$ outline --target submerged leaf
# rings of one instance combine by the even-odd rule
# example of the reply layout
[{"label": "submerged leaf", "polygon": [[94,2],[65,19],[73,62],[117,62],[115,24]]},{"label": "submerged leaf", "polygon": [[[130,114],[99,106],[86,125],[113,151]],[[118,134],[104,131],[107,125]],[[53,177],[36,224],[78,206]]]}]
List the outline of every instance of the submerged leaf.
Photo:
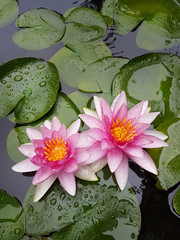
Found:
[{"label": "submerged leaf", "polygon": [[60,40],[63,36],[65,31],[65,27],[63,19],[61,15],[56,12],[48,10],[49,9],[43,9],[39,8],[41,9],[36,9],[27,11],[19,16],[16,22],[16,26],[23,29],[21,29],[13,35],[13,40],[19,47],[30,50],[38,50],[46,48],[52,45]]},{"label": "submerged leaf", "polygon": [[1,28],[7,25],[11,22],[18,16],[19,8],[18,4],[16,0],[0,0],[0,28]]},{"label": "submerged leaf", "polygon": [[[82,181],[78,181],[78,187],[76,195],[73,197],[69,195],[61,188],[57,182],[53,186],[42,199],[42,200],[34,204],[32,201],[34,195],[35,187],[31,187],[26,196],[23,204],[26,215],[26,223],[27,233],[31,235],[36,235],[49,233],[53,231],[62,230],[62,231],[56,233],[51,236],[52,239],[76,239],[79,235],[79,239],[87,239],[91,240],[102,235],[102,231],[106,235],[110,229],[112,235],[118,229],[118,236],[124,239],[129,240],[131,239],[131,234],[133,233],[136,240],[138,235],[140,226],[140,210],[135,196],[132,190],[129,186],[122,192],[121,192],[112,180],[112,177],[103,180],[103,173],[102,170],[99,174],[100,180],[98,183],[91,183]],[[109,170],[105,168],[104,172],[105,176],[110,175]]]},{"label": "submerged leaf", "polygon": [[27,123],[32,122],[38,119],[48,112],[52,107],[54,105],[59,87],[59,78],[57,70],[54,64],[46,62],[40,59],[32,58],[18,58],[10,61],[0,66],[0,100],[1,104],[0,113],[0,119],[8,114],[14,109],[15,117],[17,123]]},{"label": "submerged leaf", "polygon": [[112,55],[108,47],[102,42],[97,42],[99,43],[94,43],[86,45],[71,45],[70,48],[66,47],[63,48],[58,51],[49,61],[55,64],[58,70],[61,80],[66,84],[72,87],[78,87],[79,77],[84,70],[86,69],[89,64],[98,60],[99,59],[104,58],[102,57],[112,56]]}]

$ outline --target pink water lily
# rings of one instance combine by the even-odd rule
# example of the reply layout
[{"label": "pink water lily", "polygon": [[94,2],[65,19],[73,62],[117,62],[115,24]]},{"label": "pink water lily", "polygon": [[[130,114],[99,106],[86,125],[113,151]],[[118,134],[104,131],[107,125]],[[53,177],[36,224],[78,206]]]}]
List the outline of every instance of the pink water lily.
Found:
[{"label": "pink water lily", "polygon": [[58,178],[61,184],[66,191],[71,195],[75,195],[76,189],[75,175],[78,177],[87,180],[94,181],[98,180],[91,168],[83,164],[83,166],[80,166],[84,161],[90,157],[90,153],[85,149],[81,148],[76,148],[79,140],[79,135],[78,131],[80,126],[80,119],[72,123],[68,129],[66,129],[65,125],[60,123],[60,121],[55,117],[53,117],[52,122],[48,121],[45,121],[44,125],[41,126],[41,131],[29,128],[26,129],[27,134],[31,141],[32,142],[23,145],[19,147],[20,152],[29,157],[23,161],[16,164],[12,169],[18,172],[26,172],[37,171],[33,179],[33,184],[37,186],[34,201],[38,201],[46,192],[57,178]]},{"label": "pink water lily", "polygon": [[151,158],[143,148],[157,148],[166,146],[168,145],[164,141],[167,137],[163,134],[154,130],[148,130],[152,121],[156,118],[159,112],[155,112],[149,113],[148,101],[142,101],[133,107],[128,112],[126,97],[124,90],[116,97],[111,106],[102,98],[94,97],[96,112],[88,108],[84,108],[85,114],[79,114],[80,118],[91,128],[87,131],[82,133],[79,142],[79,146],[88,148],[91,155],[83,164],[94,164],[102,159],[106,157],[108,166],[109,166],[111,172],[114,173],[118,184],[122,191],[126,185],[128,177],[128,171],[129,167],[128,162],[128,158],[130,159],[146,170],[154,174],[157,174],[156,166]]}]

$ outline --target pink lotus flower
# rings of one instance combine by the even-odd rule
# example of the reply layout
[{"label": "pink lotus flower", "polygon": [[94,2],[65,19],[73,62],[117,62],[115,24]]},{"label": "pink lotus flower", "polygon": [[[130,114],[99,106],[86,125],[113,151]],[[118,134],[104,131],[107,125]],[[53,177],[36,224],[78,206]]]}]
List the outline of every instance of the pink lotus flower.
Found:
[{"label": "pink lotus flower", "polygon": [[85,114],[80,114],[80,118],[89,126],[90,130],[81,134],[79,141],[79,146],[89,148],[89,152],[91,155],[83,164],[93,164],[93,169],[95,163],[101,161],[102,158],[104,167],[105,155],[107,158],[107,162],[111,172],[114,172],[118,184],[121,190],[123,190],[127,182],[128,176],[128,158],[129,158],[147,171],[157,174],[156,166],[150,156],[141,148],[157,148],[166,146],[168,145],[164,141],[167,137],[163,134],[154,130],[146,130],[150,127],[150,123],[155,119],[159,112],[155,112],[149,113],[148,101],[143,101],[136,105],[128,111],[127,108],[126,96],[124,91],[116,97],[111,106],[102,98],[94,97],[96,112],[84,107]]},{"label": "pink lotus flower", "polygon": [[28,143],[23,145],[19,147],[19,151],[29,158],[23,161],[16,164],[12,169],[18,172],[26,172],[37,171],[33,179],[33,184],[37,186],[34,201],[38,201],[46,192],[57,178],[58,178],[61,184],[66,191],[71,195],[75,195],[76,190],[75,175],[78,177],[87,180],[94,181],[98,180],[96,176],[89,166],[80,166],[85,160],[89,158],[90,154],[85,149],[77,148],[79,137],[78,131],[80,126],[80,120],[73,122],[67,130],[64,124],[63,126],[56,117],[53,117],[52,122],[46,121],[41,127],[41,131],[29,128],[26,129],[27,134],[30,139],[33,143]]}]

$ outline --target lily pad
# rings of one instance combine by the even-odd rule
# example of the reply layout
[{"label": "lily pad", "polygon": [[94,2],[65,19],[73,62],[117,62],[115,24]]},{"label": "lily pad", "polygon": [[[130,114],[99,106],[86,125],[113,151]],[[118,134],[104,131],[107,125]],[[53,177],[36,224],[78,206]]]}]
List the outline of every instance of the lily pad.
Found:
[{"label": "lily pad", "polygon": [[21,205],[20,204],[17,200],[17,199],[8,194],[2,190],[0,190],[0,200],[1,198],[0,207],[0,236],[2,240],[19,240],[20,237],[24,234],[25,228],[25,224],[24,217]]},{"label": "lily pad", "polygon": [[69,86],[77,88],[80,74],[85,70],[90,63],[97,61],[97,60],[107,56],[112,56],[112,55],[108,47],[102,42],[97,42],[99,43],[95,43],[86,45],[71,45],[69,49],[69,47],[65,47],[59,50],[49,61],[55,64],[58,70],[60,77],[63,82]]},{"label": "lily pad", "polygon": [[114,182],[113,183],[112,177],[107,167],[104,171],[104,175],[107,170],[108,172],[108,179],[104,180],[102,171],[98,173],[100,181],[96,183],[91,183],[78,180],[77,192],[74,197],[69,195],[61,188],[57,182],[53,186],[39,202],[35,203],[32,202],[35,190],[34,185],[30,188],[26,196],[23,204],[26,217],[26,230],[28,234],[33,235],[46,234],[55,231],[63,229],[63,230],[56,233],[51,236],[52,239],[77,239],[78,235],[80,239],[87,239],[91,240],[103,233],[110,230],[112,234],[115,229],[119,229],[119,236],[127,240],[131,240],[131,234],[133,233],[136,240],[138,235],[140,227],[140,210],[135,195],[129,185],[122,193]]},{"label": "lily pad", "polygon": [[5,0],[0,0],[0,28],[4,27],[14,20],[18,15],[19,9],[19,8],[18,4],[16,0],[9,0],[3,1]]},{"label": "lily pad", "polygon": [[65,20],[66,24],[67,22],[65,35],[61,41],[65,44],[70,44],[74,45],[85,44],[96,41],[100,39],[105,35],[107,28],[107,26],[103,18],[100,13],[92,9],[88,8],[78,7],[79,8],[75,8],[66,16]]},{"label": "lily pad", "polygon": [[180,189],[179,187],[175,194],[173,201],[173,205],[176,212],[180,215]]},{"label": "lily pad", "polygon": [[16,26],[20,28],[20,30],[13,35],[13,40],[19,47],[30,50],[38,50],[43,49],[49,47],[60,40],[63,36],[65,32],[65,26],[64,21],[62,16],[56,12],[47,9],[43,9],[39,8],[41,9],[36,9],[27,11],[19,16],[16,22]]},{"label": "lily pad", "polygon": [[1,103],[0,114],[0,119],[8,114],[14,109],[15,118],[17,123],[27,123],[32,122],[38,119],[47,113],[52,107],[54,105],[59,87],[59,78],[57,70],[54,64],[46,62],[40,59],[32,58],[18,58],[10,61],[0,66],[0,99]]},{"label": "lily pad", "polygon": [[87,104],[90,98],[89,96],[78,91],[76,91],[67,96],[75,103],[75,104],[78,108],[81,113],[83,113],[83,107],[87,107]]},{"label": "lily pad", "polygon": [[105,19],[106,23],[107,23],[111,26],[113,26],[113,17],[116,4],[116,0],[105,0],[102,7],[101,12],[102,14]]},{"label": "lily pad", "polygon": [[154,122],[156,126],[167,117],[175,116],[179,116],[180,112],[180,100],[179,95],[180,87],[179,83],[180,65],[180,58],[174,55],[155,53],[150,54],[146,54],[135,58],[131,60],[125,65],[121,68],[119,73],[115,77],[113,81],[112,88],[112,93],[114,97],[118,95],[124,89],[127,95],[129,108],[136,104],[141,100],[149,100],[149,106],[151,107],[151,111],[160,111],[160,115],[158,117]]},{"label": "lily pad", "polygon": [[28,127],[38,129],[40,129],[40,125],[42,125],[46,119],[51,121],[52,117],[55,116],[64,124],[68,127],[75,119],[76,121],[80,112],[78,108],[76,106],[65,94],[61,93],[59,93],[55,104],[53,108],[42,118],[35,122],[31,123],[31,125],[21,126],[14,128],[9,134],[7,140],[7,149],[9,157],[15,162],[20,162],[18,161],[24,160],[24,155],[21,154],[18,149],[18,146],[22,145],[22,144],[30,142],[30,141],[26,133],[26,128]]},{"label": "lily pad", "polygon": [[118,33],[123,35],[132,30],[141,22],[143,23],[140,25],[136,40],[138,46],[145,49],[150,50],[159,50],[176,45],[176,44],[180,43],[180,7],[178,2],[173,0],[164,1],[160,1],[152,0],[153,1],[139,0],[135,1],[129,0],[118,0],[115,7],[114,16]]},{"label": "lily pad", "polygon": [[106,57],[90,64],[86,69],[80,76],[79,79],[79,90],[83,91],[84,92],[111,92],[111,87],[112,81],[114,77],[119,71],[122,66],[128,62],[128,59],[118,58]]}]

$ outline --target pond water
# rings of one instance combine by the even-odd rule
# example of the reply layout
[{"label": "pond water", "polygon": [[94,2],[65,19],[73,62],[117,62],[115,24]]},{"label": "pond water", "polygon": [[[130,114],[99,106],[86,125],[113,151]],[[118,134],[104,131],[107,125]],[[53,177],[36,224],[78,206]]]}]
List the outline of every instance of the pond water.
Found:
[{"label": "pond water", "polygon": [[[141,230],[139,235],[138,240],[167,240],[171,239],[175,240],[179,240],[180,232],[180,217],[175,212],[172,205],[172,200],[176,190],[178,187],[177,185],[167,191],[161,191],[154,187],[155,182],[152,178],[150,174],[145,171],[138,166],[130,162],[130,169],[131,167],[129,178],[130,183],[137,196],[137,198],[141,208],[142,220]],[[24,176],[11,170],[11,168],[14,164],[7,154],[6,144],[6,140],[9,133],[15,125],[6,118],[0,119],[1,132],[0,139],[0,149],[1,155],[0,159],[1,163],[0,174],[0,188],[15,196],[22,204],[25,194],[31,185],[32,179],[32,174],[23,174]],[[41,58],[47,61],[63,46],[62,42],[58,42],[52,46],[44,50],[32,51],[21,49],[12,41],[12,34],[17,31],[14,22],[5,27],[0,29],[0,64],[19,57],[34,57]],[[123,57],[131,59],[135,57],[150,52],[148,51],[137,47],[135,39],[137,31],[136,29],[123,37],[116,34],[115,28],[110,27],[103,39],[115,57]],[[80,6],[92,8],[96,10],[100,10],[103,2],[99,0],[90,1],[56,0],[36,0],[26,1],[19,0],[19,8],[21,13],[30,9],[33,9],[41,7],[51,9],[63,14],[70,8]],[[180,56],[180,46],[175,46],[175,47],[161,51],[175,54]],[[62,84],[62,92],[68,94],[74,91],[75,89],[68,87],[64,84]],[[121,240],[117,238],[116,240]]]}]

